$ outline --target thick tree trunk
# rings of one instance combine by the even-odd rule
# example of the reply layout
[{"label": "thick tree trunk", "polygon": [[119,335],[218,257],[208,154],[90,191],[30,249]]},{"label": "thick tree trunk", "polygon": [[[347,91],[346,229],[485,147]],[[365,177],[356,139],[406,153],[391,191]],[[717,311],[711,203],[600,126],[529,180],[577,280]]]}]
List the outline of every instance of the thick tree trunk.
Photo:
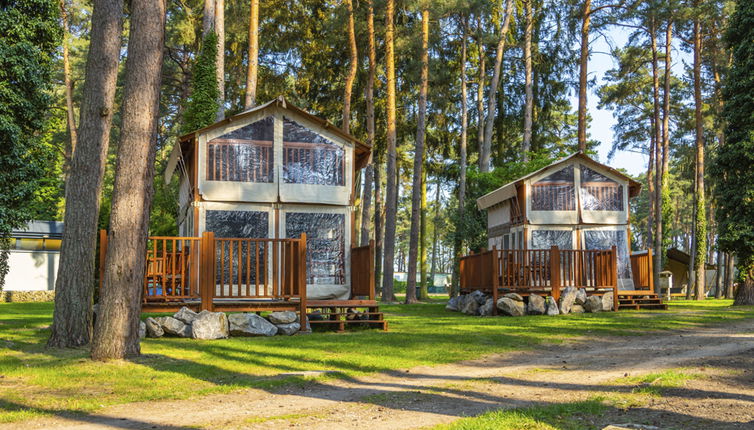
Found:
[{"label": "thick tree trunk", "polygon": [[164,41],[166,0],[131,0],[130,33],[126,66],[122,120],[112,201],[105,274],[91,355],[94,360],[120,359],[140,355],[139,328],[150,210],[153,193],[154,164],[156,149],[157,125]]},{"label": "thick tree trunk", "polygon": [[[466,68],[467,54],[468,17],[463,17],[463,32],[461,50],[461,119],[460,156],[458,191],[458,203],[459,201],[458,213],[459,219],[462,219],[464,213],[466,192],[467,159],[467,129],[468,125],[467,86]],[[450,295],[454,298],[458,293],[458,272],[457,268],[462,248],[462,242],[459,235],[456,231],[453,250],[453,262],[451,290]]]},{"label": "thick tree trunk", "polygon": [[[367,143],[372,146],[373,156],[374,161],[367,166],[365,177],[365,183],[363,195],[362,212],[361,237],[361,246],[368,245],[369,241],[370,233],[369,229],[370,221],[369,213],[371,204],[372,185],[375,179],[376,162],[377,158],[374,154],[376,150],[375,146],[375,122],[374,99],[374,87],[376,68],[376,50],[374,36],[374,11],[372,1],[368,0],[367,30],[368,34],[368,59],[369,65],[367,81],[365,92],[366,106]],[[376,183],[374,188],[376,193],[377,188]],[[376,234],[376,238],[380,235]]]},{"label": "thick tree trunk", "polygon": [[734,305],[749,306],[754,305],[754,268],[748,268],[745,279],[741,283],[736,293],[735,298]]},{"label": "thick tree trunk", "polygon": [[247,110],[253,108],[256,104],[258,65],[259,43],[258,35],[259,15],[259,0],[250,0],[250,7],[249,30],[248,37],[249,41],[248,54],[248,61],[245,96],[244,109]]},{"label": "thick tree trunk", "polygon": [[63,41],[62,45],[63,51],[63,72],[65,91],[66,107],[67,125],[69,136],[65,151],[65,163],[64,170],[66,177],[70,168],[72,157],[75,150],[78,139],[78,132],[75,120],[75,111],[73,99],[73,83],[71,79],[71,74],[69,56],[70,35],[67,12],[66,0],[59,0],[63,30]]},{"label": "thick tree trunk", "polygon": [[342,126],[342,130],[346,133],[350,133],[350,122],[351,100],[353,85],[356,76],[358,65],[358,57],[355,30],[354,16],[352,0],[345,0],[348,16],[348,28],[349,50],[350,55],[349,70],[345,80]]},{"label": "thick tree trunk", "polygon": [[522,158],[524,162],[528,161],[528,154],[531,149],[533,114],[533,96],[532,73],[532,33],[533,29],[532,6],[532,0],[527,0],[524,2],[525,10],[525,30],[524,51],[525,73],[525,97],[524,120],[524,126],[522,148]]},{"label": "thick tree trunk", "polygon": [[653,99],[653,114],[655,126],[654,132],[656,145],[655,146],[655,214],[654,218],[655,224],[654,235],[655,242],[653,270],[653,277],[656,293],[659,294],[660,282],[660,273],[662,270],[663,256],[664,252],[662,240],[663,236],[662,230],[663,226],[662,213],[662,194],[661,190],[662,184],[662,139],[660,113],[659,82],[658,57],[655,20],[652,18],[650,29],[650,34],[652,57]]},{"label": "thick tree trunk", "polygon": [[427,277],[428,273],[427,260],[427,178],[427,167],[424,165],[422,175],[422,182],[420,218],[419,251],[419,259],[420,281],[417,293],[417,299],[424,300],[428,299]]},{"label": "thick tree trunk", "polygon": [[730,299],[734,299],[735,281],[735,255],[732,253],[727,253],[726,260],[726,270],[725,274],[726,284],[726,289],[725,298]]},{"label": "thick tree trunk", "polygon": [[588,64],[589,54],[589,34],[591,11],[591,0],[584,0],[584,8],[582,16],[580,57],[579,68],[579,94],[577,139],[579,151],[586,152],[586,125],[587,103]]},{"label": "thick tree trunk", "polygon": [[707,228],[704,176],[704,136],[702,111],[701,72],[701,58],[702,44],[701,25],[698,17],[694,22],[694,63],[693,67],[694,83],[695,117],[696,174],[696,191],[695,196],[696,204],[695,231],[697,236],[695,283],[696,288],[695,293],[696,300],[704,300],[706,285]]},{"label": "thick tree trunk", "polygon": [[505,15],[496,51],[496,58],[493,73],[488,92],[487,111],[484,134],[484,139],[481,156],[480,169],[483,172],[489,172],[491,168],[491,143],[496,110],[496,100],[502,69],[502,63],[507,36],[513,10],[513,0],[506,0]]},{"label": "thick tree trunk", "polygon": [[110,133],[121,43],[123,4],[121,0],[94,0],[91,22],[91,41],[86,66],[86,76],[80,113],[79,143],[74,153],[66,187],[65,229],[63,235],[59,268],[56,283],[55,307],[52,327],[48,347],[79,347],[87,344],[91,341],[92,299],[94,284],[94,261],[96,246],[96,236],[102,184]]},{"label": "thick tree trunk", "polygon": [[422,40],[420,90],[418,103],[417,126],[413,168],[411,222],[409,244],[408,273],[406,297],[405,301],[407,304],[416,302],[416,274],[419,243],[419,235],[421,211],[422,183],[424,158],[424,144],[426,128],[426,118],[429,64],[428,44],[429,34],[429,10],[425,8],[422,12]]},{"label": "thick tree trunk", "polygon": [[438,246],[439,230],[438,226],[439,222],[440,196],[440,181],[438,177],[436,185],[436,191],[434,203],[435,203],[434,209],[433,226],[432,253],[430,268],[429,282],[426,283],[427,293],[424,297],[428,299],[429,297],[429,287],[434,286],[434,282],[437,265],[437,250]]},{"label": "thick tree trunk", "polygon": [[725,267],[724,260],[724,254],[718,247],[717,254],[716,274],[715,281],[715,298],[719,299],[723,297],[723,292],[722,273]]},{"label": "thick tree trunk", "polygon": [[395,302],[395,297],[393,287],[396,221],[397,215],[397,186],[396,119],[396,83],[394,49],[394,13],[395,5],[394,0],[387,0],[386,9],[386,36],[385,40],[386,54],[386,66],[387,102],[386,139],[387,171],[385,223],[384,250],[383,279],[382,302]]},{"label": "thick tree trunk", "polygon": [[225,70],[224,66],[225,44],[224,13],[224,0],[215,0],[215,31],[217,35],[216,73],[218,85],[218,91],[219,97],[218,102],[217,121],[224,119],[225,109]]},{"label": "thick tree trunk", "polygon": [[478,60],[479,63],[477,73],[477,101],[478,122],[477,126],[478,162],[478,167],[481,172],[482,169],[482,156],[484,144],[484,87],[486,80],[486,72],[485,67],[486,63],[485,52],[483,41],[483,32],[481,16],[477,16]]},{"label": "thick tree trunk", "polygon": [[202,20],[202,38],[205,40],[209,33],[215,29],[215,16],[216,0],[204,0]]}]

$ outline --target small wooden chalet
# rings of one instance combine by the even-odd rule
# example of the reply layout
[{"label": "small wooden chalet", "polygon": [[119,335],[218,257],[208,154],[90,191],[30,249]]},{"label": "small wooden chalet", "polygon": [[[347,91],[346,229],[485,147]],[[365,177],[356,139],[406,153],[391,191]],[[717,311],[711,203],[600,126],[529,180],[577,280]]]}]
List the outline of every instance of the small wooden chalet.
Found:
[{"label": "small wooden chalet", "polygon": [[366,310],[359,316],[387,328],[375,303],[374,288],[373,246],[358,247],[355,231],[355,179],[358,171],[370,162],[371,148],[333,125],[296,107],[281,97],[181,137],[174,148],[165,175],[168,183],[177,172],[179,183],[179,237],[150,237],[144,293],[144,311],[171,311],[185,305],[200,309],[257,311],[291,309],[303,313],[314,308],[328,310],[325,320],[339,324],[342,330],[346,314],[359,307]]},{"label": "small wooden chalet", "polygon": [[462,262],[462,289],[474,289],[478,285],[495,283],[500,291],[524,293],[551,294],[557,298],[560,289],[569,286],[584,288],[596,294],[617,290],[616,305],[621,295],[625,299],[623,305],[641,304],[637,298],[625,298],[631,295],[646,297],[652,293],[651,272],[651,252],[631,256],[630,245],[629,199],[639,194],[640,184],[618,171],[578,152],[507,184],[477,199],[478,209],[487,211],[489,253],[495,261],[489,265],[494,272],[479,279],[471,272],[480,271],[467,266],[487,265],[479,255],[467,257]]}]

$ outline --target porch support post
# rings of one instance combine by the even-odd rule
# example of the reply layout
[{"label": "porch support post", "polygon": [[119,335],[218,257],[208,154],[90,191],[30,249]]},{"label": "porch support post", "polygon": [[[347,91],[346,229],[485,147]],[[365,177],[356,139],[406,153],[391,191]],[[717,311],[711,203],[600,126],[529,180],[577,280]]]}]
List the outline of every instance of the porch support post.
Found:
[{"label": "porch support post", "polygon": [[557,303],[560,297],[561,284],[560,273],[560,254],[558,246],[552,246],[550,250],[550,272],[551,294],[556,303]]},{"label": "porch support post", "polygon": [[614,311],[618,311],[619,304],[618,291],[618,259],[617,248],[614,244],[611,249],[611,256],[610,260],[611,264],[612,282],[614,288],[613,292],[614,306],[613,305]]},{"label": "porch support post", "polygon": [[200,290],[200,310],[214,311],[214,306],[213,299],[215,290],[216,268],[216,264],[215,253],[216,255],[214,232],[204,232],[201,239],[200,276],[201,281]]},{"label": "porch support post", "polygon": [[299,239],[298,246],[297,270],[296,272],[299,294],[299,313],[300,331],[306,331],[307,323],[307,283],[306,274],[307,264],[306,257],[307,239],[306,234],[304,231]]},{"label": "porch support post", "polygon": [[369,255],[368,253],[369,261],[368,265],[369,269],[369,275],[368,279],[369,283],[369,300],[374,301],[376,297],[375,290],[375,286],[376,278],[374,262],[375,260],[375,244],[374,239],[369,241]]},{"label": "porch support post", "polygon": [[653,261],[652,250],[650,247],[647,251],[648,264],[648,286],[650,291],[657,293],[660,297],[662,293],[661,289],[661,285],[658,286],[658,291],[655,291],[654,279],[653,275]]},{"label": "porch support post", "polygon": [[495,316],[498,314],[497,308],[498,292],[499,281],[498,262],[498,251],[494,245],[490,253],[490,259],[491,269],[490,273],[491,279],[490,285],[492,289],[492,293],[493,305],[492,315]]}]

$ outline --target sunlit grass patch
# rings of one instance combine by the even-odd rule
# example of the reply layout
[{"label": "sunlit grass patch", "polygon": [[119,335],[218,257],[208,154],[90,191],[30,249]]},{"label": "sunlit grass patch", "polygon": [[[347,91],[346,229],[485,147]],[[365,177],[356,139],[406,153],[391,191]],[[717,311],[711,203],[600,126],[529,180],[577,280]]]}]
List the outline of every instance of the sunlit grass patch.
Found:
[{"label": "sunlit grass patch", "polygon": [[661,372],[653,373],[637,376],[631,376],[620,378],[611,382],[611,385],[623,385],[634,386],[632,393],[645,394],[656,396],[661,396],[663,391],[672,388],[677,388],[685,386],[688,381],[707,378],[707,375],[686,369],[671,369]]}]

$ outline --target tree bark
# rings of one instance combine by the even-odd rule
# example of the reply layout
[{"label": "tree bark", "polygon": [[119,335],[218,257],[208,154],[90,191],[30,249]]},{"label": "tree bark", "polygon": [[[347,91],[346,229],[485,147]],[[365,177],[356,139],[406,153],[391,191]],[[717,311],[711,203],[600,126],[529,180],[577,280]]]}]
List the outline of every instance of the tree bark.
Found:
[{"label": "tree bark", "polygon": [[662,221],[662,194],[661,190],[662,178],[662,139],[660,113],[659,84],[658,57],[656,31],[657,28],[654,17],[651,17],[650,34],[652,57],[653,99],[653,114],[655,126],[654,132],[655,138],[655,213],[654,219],[655,223],[654,235],[655,243],[655,251],[653,255],[654,260],[653,267],[653,277],[655,288],[655,292],[659,294],[660,282],[660,272],[662,271],[663,255],[664,254],[662,241],[663,235],[662,230],[663,226]]},{"label": "tree bark", "polygon": [[348,28],[349,50],[350,55],[349,70],[345,82],[343,109],[342,130],[346,133],[350,133],[350,122],[351,100],[353,85],[356,76],[358,65],[358,57],[355,30],[354,16],[352,0],[345,0],[348,16]]},{"label": "tree bark", "polygon": [[696,205],[695,229],[697,240],[695,283],[696,288],[695,295],[695,300],[704,300],[706,285],[707,225],[704,177],[704,136],[702,111],[701,72],[702,37],[700,19],[694,18],[694,63],[693,67],[694,83],[695,117],[696,174],[696,191],[695,195]]},{"label": "tree bark", "polygon": [[[468,125],[467,86],[466,68],[467,54],[468,17],[463,17],[463,32],[461,50],[461,120],[460,153],[459,179],[458,188],[458,218],[462,219],[465,207],[467,164],[467,129]],[[450,297],[455,297],[458,292],[458,262],[461,256],[462,248],[462,241],[459,234],[456,231],[453,250],[453,262],[451,290]]]},{"label": "tree bark", "polygon": [[386,66],[387,102],[386,139],[387,171],[385,223],[384,250],[383,280],[382,301],[387,302],[395,302],[395,297],[393,287],[396,221],[397,215],[397,182],[396,123],[396,83],[394,49],[394,14],[395,4],[394,0],[387,0],[386,7],[386,36],[385,40],[386,54]]},{"label": "tree bark", "polygon": [[[378,158],[375,153],[377,149],[375,146],[375,122],[374,99],[374,86],[376,70],[376,50],[374,36],[374,10],[372,0],[368,0],[367,24],[368,42],[368,62],[369,64],[365,98],[366,100],[366,113],[367,143],[372,146],[373,156],[373,162],[368,165],[365,177],[365,185],[362,209],[361,242],[362,247],[368,245],[370,236],[369,225],[370,221],[369,214],[371,203],[371,191],[373,182],[376,195],[379,188],[376,183],[378,177],[376,172],[379,168],[377,162]],[[375,195],[375,242],[379,241],[379,231],[377,227],[378,212],[377,199]],[[376,259],[379,260],[379,254],[375,251]]]},{"label": "tree bark", "polygon": [[122,112],[122,123],[119,141],[105,269],[105,274],[91,355],[94,360],[122,359],[140,354],[139,329],[141,310],[141,297],[144,279],[150,208],[153,194],[154,163],[156,150],[157,125],[164,41],[166,5],[164,0],[131,0],[131,26],[126,64],[124,98]]},{"label": "tree bark", "polygon": [[[654,246],[652,233],[654,225],[653,222],[654,221],[655,207],[654,206],[656,202],[654,182],[654,166],[655,162],[654,157],[656,150],[656,144],[654,134],[653,132],[650,136],[649,159],[647,169],[647,187],[649,203],[649,210],[647,220],[647,233],[646,247],[650,248]],[[656,126],[653,115],[651,118],[651,129],[654,130]]]},{"label": "tree bark", "polygon": [[203,39],[206,39],[210,32],[215,29],[215,10],[216,6],[215,4],[216,0],[204,0],[203,11],[202,20],[203,18],[202,25],[203,30],[202,35]]},{"label": "tree bark", "polygon": [[62,243],[60,260],[56,284],[55,307],[48,347],[78,347],[89,344],[91,337],[92,313],[92,297],[94,285],[94,261],[96,246],[96,237],[101,191],[109,140],[121,42],[123,7],[122,0],[94,0],[91,22],[91,41],[86,66],[86,76],[80,113],[79,143],[74,153],[65,191],[66,203],[64,222],[65,226]]},{"label": "tree bark", "polygon": [[427,260],[427,190],[427,167],[424,165],[422,175],[422,184],[420,214],[419,254],[420,283],[418,287],[417,298],[421,300],[425,300],[428,299],[427,277],[428,273]]},{"label": "tree bark", "polygon": [[416,291],[416,274],[419,243],[419,235],[421,211],[423,166],[424,162],[424,144],[426,129],[426,117],[429,69],[428,41],[429,37],[429,10],[425,7],[422,11],[422,42],[420,88],[418,104],[417,125],[413,169],[411,219],[407,276],[406,304],[417,302]]},{"label": "tree bark", "polygon": [[725,297],[728,299],[734,299],[735,273],[735,257],[733,253],[727,253],[726,260],[726,271],[725,275],[726,283],[726,292]]},{"label": "tree bark", "polygon": [[591,12],[591,0],[585,0],[582,18],[581,33],[580,62],[579,63],[579,95],[578,118],[578,125],[577,138],[579,151],[586,152],[586,124],[587,102],[588,63],[589,55],[589,32]]},{"label": "tree bark", "polygon": [[217,121],[224,119],[225,111],[225,71],[224,67],[225,45],[224,12],[224,0],[215,0],[215,21],[214,23],[217,36],[217,47],[216,68],[218,87],[218,92],[219,96],[218,103]]},{"label": "tree bark", "polygon": [[480,165],[481,172],[489,172],[491,168],[491,143],[496,109],[496,102],[497,92],[500,81],[502,63],[507,35],[513,10],[513,0],[506,0],[505,15],[496,51],[496,59],[493,71],[493,76],[489,87],[488,96],[487,113],[484,134],[484,140],[482,150]]},{"label": "tree bark", "polygon": [[437,254],[439,231],[438,227],[440,215],[439,216],[440,202],[440,181],[438,177],[436,185],[435,201],[433,225],[432,254],[430,268],[429,282],[426,283],[427,291],[427,300],[429,297],[429,287],[434,286],[434,282],[437,265]]},{"label": "tree bark", "polygon": [[477,100],[478,122],[477,126],[478,160],[478,167],[481,172],[482,169],[482,156],[484,144],[484,87],[486,79],[485,62],[485,51],[483,41],[483,32],[481,16],[477,16],[478,59],[479,63],[477,77]]},{"label": "tree bark", "polygon": [[67,12],[66,0],[59,0],[63,30],[63,39],[62,43],[63,53],[63,73],[65,90],[66,108],[67,125],[69,136],[65,152],[65,163],[64,170],[66,177],[70,168],[72,157],[76,147],[78,139],[78,133],[77,126],[75,122],[75,111],[73,99],[73,83],[71,79],[71,74],[69,58],[69,53],[70,35]]},{"label": "tree bark", "polygon": [[525,97],[524,120],[524,126],[522,148],[522,158],[524,162],[528,161],[528,154],[531,149],[533,114],[533,96],[532,73],[532,33],[533,29],[532,6],[532,0],[524,0],[525,16],[525,30],[524,51],[525,73]]},{"label": "tree bark", "polygon": [[244,108],[246,110],[253,108],[256,104],[258,65],[259,43],[258,35],[259,15],[259,0],[250,0],[250,7],[249,30],[248,37],[249,41],[248,54],[248,62],[245,97]]},{"label": "tree bark", "polygon": [[722,273],[725,267],[724,260],[724,254],[718,247],[717,254],[716,274],[715,281],[715,298],[719,299],[723,297],[723,292]]},{"label": "tree bark", "polygon": [[749,306],[754,305],[754,268],[748,267],[746,275],[741,284],[740,284],[735,296],[734,305]]}]

